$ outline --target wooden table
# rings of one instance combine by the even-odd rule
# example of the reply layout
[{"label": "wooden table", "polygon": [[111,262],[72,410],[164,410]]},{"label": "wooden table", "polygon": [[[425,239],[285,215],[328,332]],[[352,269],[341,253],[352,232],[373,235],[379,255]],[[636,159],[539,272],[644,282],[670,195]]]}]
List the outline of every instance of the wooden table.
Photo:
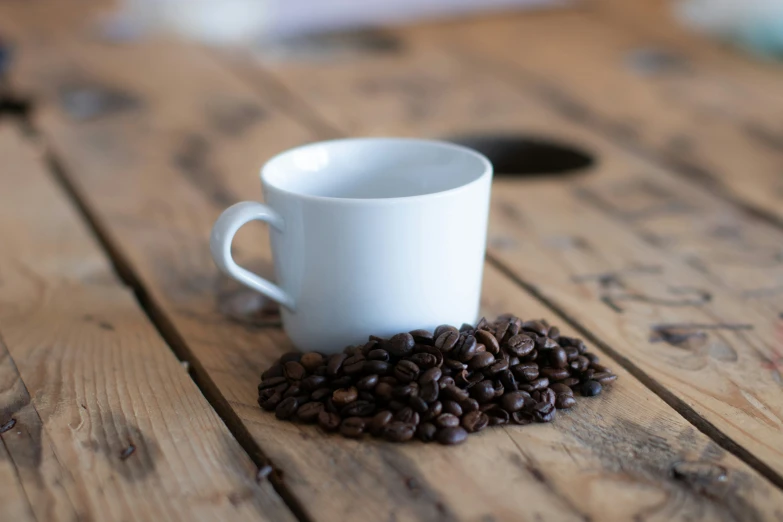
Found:
[{"label": "wooden table", "polygon": [[[759,63],[686,32],[669,20],[666,1],[586,1],[580,9],[411,27],[353,40],[330,40],[286,57],[237,56],[165,39],[107,43],[85,24],[101,0],[0,1],[0,35],[15,43],[16,53],[0,117],[0,516],[3,521],[108,520],[463,520],[468,521],[669,520],[783,521],[783,107],[781,66]],[[206,248],[210,227],[220,211],[235,201],[259,197],[256,169],[272,154],[303,142],[349,135],[482,136],[505,172],[591,165],[567,173],[498,176],[494,189],[483,304],[487,316],[509,310],[525,317],[545,317],[587,340],[621,377],[615,387],[546,425],[487,429],[459,447],[344,440],[308,426],[280,423],[255,404],[260,370],[290,347],[273,308],[218,274]],[[262,227],[249,226],[236,241],[239,259],[268,274],[271,262]],[[587,155],[569,156],[540,144],[551,140]]]}]

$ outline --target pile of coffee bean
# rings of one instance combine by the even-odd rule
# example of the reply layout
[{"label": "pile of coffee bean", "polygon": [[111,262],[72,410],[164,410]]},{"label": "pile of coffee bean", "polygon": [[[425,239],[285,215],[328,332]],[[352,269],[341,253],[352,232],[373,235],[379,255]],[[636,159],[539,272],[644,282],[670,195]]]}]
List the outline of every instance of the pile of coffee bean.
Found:
[{"label": "pile of coffee bean", "polygon": [[436,440],[442,444],[459,444],[470,434],[488,426],[512,423],[521,425],[554,420],[557,409],[569,409],[575,405],[575,391],[584,396],[596,396],[617,377],[590,352],[582,340],[560,335],[559,329],[542,320],[524,321],[510,314],[504,314],[491,323],[482,318],[476,326],[464,324],[460,329],[447,325],[440,326],[433,332],[418,330],[395,335],[388,339],[372,336],[364,346],[350,346],[340,353],[327,356],[317,352],[285,354],[261,376],[258,403],[264,410],[274,411],[278,419],[318,424],[323,430],[340,432],[345,437],[358,438],[367,433],[394,442],[403,442],[416,437],[425,442]]}]

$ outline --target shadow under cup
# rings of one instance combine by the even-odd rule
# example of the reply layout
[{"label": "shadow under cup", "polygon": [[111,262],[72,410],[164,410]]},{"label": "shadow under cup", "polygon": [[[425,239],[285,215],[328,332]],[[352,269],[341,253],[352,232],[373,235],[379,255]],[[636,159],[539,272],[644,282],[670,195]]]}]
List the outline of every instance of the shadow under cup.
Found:
[{"label": "shadow under cup", "polygon": [[352,344],[363,344],[370,335],[387,336],[420,328],[433,329],[440,324],[473,323],[477,319],[485,250],[492,167],[486,158],[468,148],[443,142],[407,139],[367,138],[318,143],[297,148],[275,157],[261,171],[267,206],[278,216],[280,226],[273,226],[270,233],[278,285],[290,299],[291,306],[281,308],[285,330],[299,349],[335,353]]}]

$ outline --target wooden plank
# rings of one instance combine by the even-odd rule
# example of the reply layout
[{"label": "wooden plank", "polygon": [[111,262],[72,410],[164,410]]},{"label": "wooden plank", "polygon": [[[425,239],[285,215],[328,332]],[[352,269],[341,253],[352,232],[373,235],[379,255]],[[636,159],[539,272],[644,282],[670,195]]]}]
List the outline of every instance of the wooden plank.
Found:
[{"label": "wooden plank", "polygon": [[[75,211],[47,173],[41,157],[18,134],[5,125],[0,127],[0,186],[0,241],[4,245],[0,261],[0,359],[3,363],[0,423],[16,422],[1,438],[36,520],[211,520],[222,518],[237,520],[293,520],[291,514],[267,482],[256,484],[254,466],[137,305],[131,291],[118,281],[105,257]],[[10,518],[13,503],[3,504],[0,508]]]},{"label": "wooden plank", "polygon": [[[212,265],[205,247],[209,226],[226,201],[215,196],[214,187],[238,187],[232,194],[253,197],[256,181],[252,179],[260,158],[303,140],[317,137],[275,106],[280,93],[259,82],[252,91],[193,48],[151,43],[111,49],[59,40],[56,58],[47,48],[28,52],[16,79],[40,95],[37,121],[89,208],[93,211],[175,333],[187,344],[200,376],[212,383],[255,440],[283,472],[286,484],[313,519],[362,520],[383,514],[392,519],[622,520],[632,516],[671,519],[772,519],[781,503],[781,493],[746,465],[725,452],[668,408],[661,400],[623,370],[617,388],[594,401],[585,401],[554,425],[488,430],[457,449],[352,441],[324,436],[314,428],[281,424],[255,406],[258,371],[290,346],[277,329],[258,329],[258,302],[236,288],[215,295],[224,283]],[[56,96],[58,78],[41,79],[55,61],[76,67],[96,85],[122,89],[139,101],[137,107],[155,108],[110,114],[86,123],[70,116]],[[485,312],[517,309],[532,317],[551,313],[489,266],[486,274]],[[264,116],[229,136],[212,127],[205,109],[215,97],[261,106]],[[206,180],[195,185],[190,178],[191,162],[178,162],[176,135],[204,135],[209,154],[195,165],[208,166]],[[256,235],[252,242],[239,238],[238,245],[246,259],[263,266],[269,252]],[[675,474],[671,468],[681,461],[699,462],[700,474]]]}]

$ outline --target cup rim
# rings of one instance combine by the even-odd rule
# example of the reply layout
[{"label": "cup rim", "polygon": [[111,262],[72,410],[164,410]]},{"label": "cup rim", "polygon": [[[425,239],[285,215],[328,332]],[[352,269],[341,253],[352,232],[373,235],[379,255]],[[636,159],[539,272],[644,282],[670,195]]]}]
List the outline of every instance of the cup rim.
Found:
[{"label": "cup rim", "polygon": [[[475,150],[465,146],[441,140],[398,137],[361,137],[359,138],[345,138],[312,142],[288,149],[273,156],[260,168],[259,176],[265,192],[271,190],[303,200],[358,205],[369,203],[376,204],[394,204],[405,203],[419,200],[443,197],[468,190],[493,175],[493,165],[487,157]],[[276,185],[268,181],[266,176],[272,164],[286,156],[301,152],[309,148],[348,142],[356,142],[414,143],[423,144],[468,154],[479,161],[483,166],[483,171],[476,179],[455,187],[441,191],[418,195],[386,198],[354,198],[311,195],[289,190]]]}]

